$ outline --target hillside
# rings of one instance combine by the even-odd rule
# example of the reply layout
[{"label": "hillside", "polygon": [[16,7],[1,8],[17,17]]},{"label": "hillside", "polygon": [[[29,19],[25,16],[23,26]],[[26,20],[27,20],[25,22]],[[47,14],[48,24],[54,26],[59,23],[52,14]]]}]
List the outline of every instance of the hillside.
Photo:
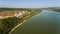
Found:
[{"label": "hillside", "polygon": [[28,9],[22,8],[24,9],[19,8],[21,9],[13,8],[0,8],[0,34],[8,34],[12,29],[18,25],[23,22],[23,21],[28,19],[34,15],[35,15],[41,12],[43,10],[39,9]]}]

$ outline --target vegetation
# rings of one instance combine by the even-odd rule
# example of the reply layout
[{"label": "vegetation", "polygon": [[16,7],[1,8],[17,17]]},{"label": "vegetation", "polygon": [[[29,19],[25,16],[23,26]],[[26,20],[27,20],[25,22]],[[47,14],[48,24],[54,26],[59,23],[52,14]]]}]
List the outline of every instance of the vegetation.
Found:
[{"label": "vegetation", "polygon": [[[34,10],[28,9],[24,9],[22,10],[27,10],[31,12],[32,13],[21,18],[11,17],[4,19],[0,19],[0,34],[8,34],[14,27],[22,22],[26,19],[26,20],[34,15],[41,12],[43,10],[37,9],[32,9]],[[9,8],[3,8],[1,9],[0,7],[1,12],[3,9],[3,11],[10,10],[8,11],[13,10],[19,10],[15,8],[14,9],[12,8],[13,9]],[[29,16],[30,16],[30,17],[26,17]],[[20,10],[21,10],[21,9],[20,8]]]},{"label": "vegetation", "polygon": [[[7,18],[2,20],[1,19],[2,23],[1,25],[3,26],[0,26],[1,27],[0,30],[0,34],[6,34],[15,26],[23,20],[22,18],[18,19],[20,18],[13,17],[11,18]],[[22,19],[22,20],[21,21],[21,19]]]},{"label": "vegetation", "polygon": [[22,10],[27,11],[25,10],[29,11],[30,11],[30,9],[24,8],[0,8],[0,12],[9,11],[15,11],[17,10],[24,11]]},{"label": "vegetation", "polygon": [[60,12],[60,9],[56,8],[57,9],[52,9],[52,10]]},{"label": "vegetation", "polygon": [[43,9],[55,11],[60,12],[60,8],[58,7],[52,7],[50,8],[43,8]]}]

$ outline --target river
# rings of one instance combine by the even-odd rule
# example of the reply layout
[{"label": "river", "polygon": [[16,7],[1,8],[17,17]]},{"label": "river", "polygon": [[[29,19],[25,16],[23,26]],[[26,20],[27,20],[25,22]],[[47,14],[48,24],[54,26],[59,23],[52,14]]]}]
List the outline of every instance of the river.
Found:
[{"label": "river", "polygon": [[47,10],[43,10],[42,12],[34,16],[27,20],[24,24],[19,27],[14,31],[13,30],[12,34],[60,34],[60,12],[52,11]]}]

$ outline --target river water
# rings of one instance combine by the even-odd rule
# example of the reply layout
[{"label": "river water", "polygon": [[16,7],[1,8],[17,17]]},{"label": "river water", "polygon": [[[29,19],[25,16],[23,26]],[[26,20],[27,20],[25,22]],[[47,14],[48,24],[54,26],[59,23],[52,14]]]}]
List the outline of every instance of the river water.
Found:
[{"label": "river water", "polygon": [[42,12],[34,16],[27,20],[24,24],[19,27],[14,31],[13,30],[12,34],[60,34],[60,12],[52,11],[47,10],[43,10]]}]

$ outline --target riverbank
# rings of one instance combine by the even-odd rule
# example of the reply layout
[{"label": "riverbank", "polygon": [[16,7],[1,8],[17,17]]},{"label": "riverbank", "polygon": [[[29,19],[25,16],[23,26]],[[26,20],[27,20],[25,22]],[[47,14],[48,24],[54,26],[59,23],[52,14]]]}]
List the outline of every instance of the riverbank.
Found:
[{"label": "riverbank", "polygon": [[24,24],[26,20],[27,20],[33,16],[43,11],[37,11],[33,13],[24,17],[23,19],[25,20],[19,24],[12,29],[9,33],[10,34],[17,28],[23,24]]},{"label": "riverbank", "polygon": [[[60,16],[59,15],[60,13],[54,11],[44,10],[42,12],[34,16],[32,18],[29,19],[22,26],[19,26],[16,30],[12,32],[12,34],[55,34],[55,33],[58,34],[59,32],[60,21],[59,20],[60,20]],[[58,25],[58,28],[57,28],[57,25]],[[58,17],[57,16],[58,16]],[[57,24],[58,23],[58,24]]]}]

